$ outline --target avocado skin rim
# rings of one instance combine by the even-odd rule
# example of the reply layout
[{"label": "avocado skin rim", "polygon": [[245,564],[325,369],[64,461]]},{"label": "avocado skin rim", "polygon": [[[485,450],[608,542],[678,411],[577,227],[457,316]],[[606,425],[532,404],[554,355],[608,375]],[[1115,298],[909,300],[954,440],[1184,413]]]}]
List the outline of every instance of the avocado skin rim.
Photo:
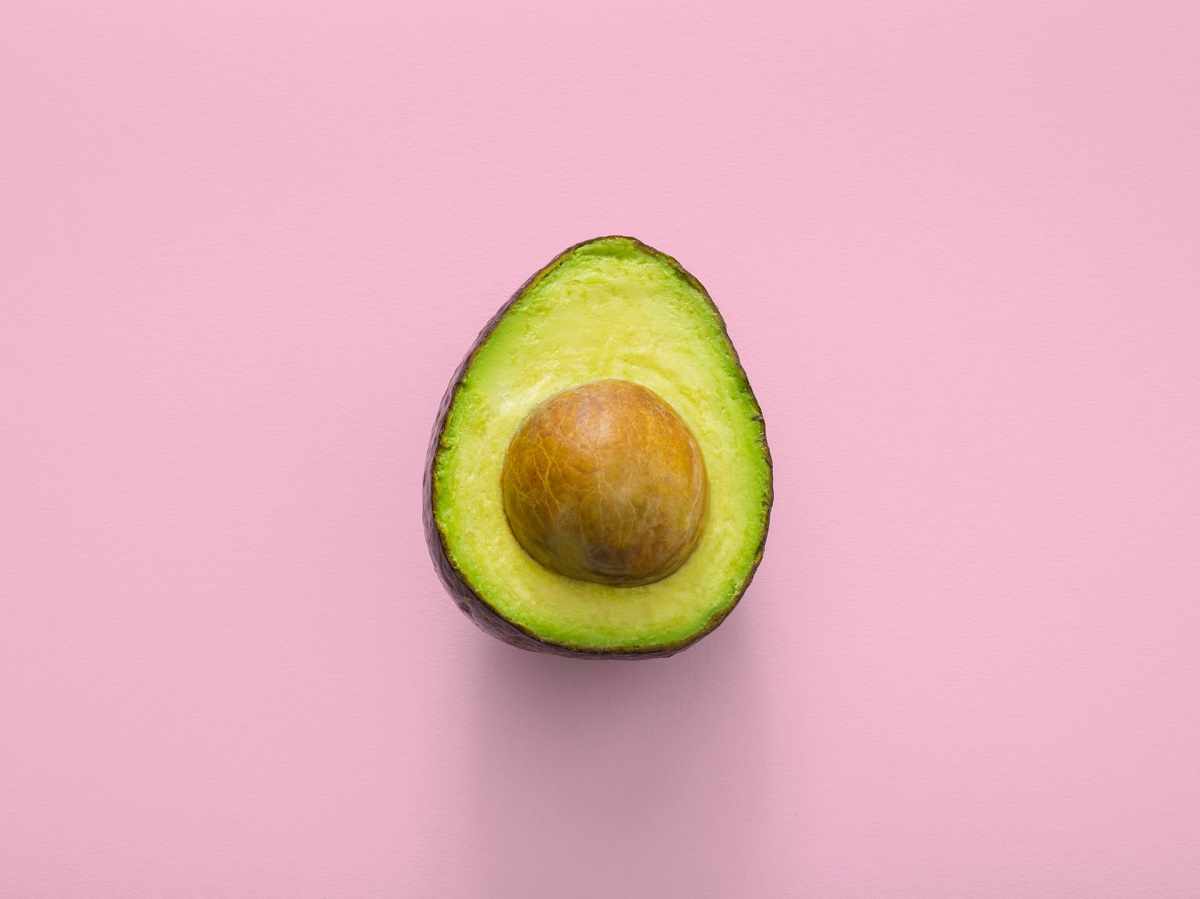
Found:
[{"label": "avocado skin rim", "polygon": [[[437,487],[435,473],[444,430],[457,393],[475,357],[502,319],[527,291],[573,253],[586,245],[604,240],[628,241],[640,250],[665,262],[678,271],[712,308],[731,356],[742,376],[742,385],[756,411],[755,419],[762,421],[761,411],[727,331],[725,322],[707,290],[673,258],[633,238],[621,236],[605,236],[581,242],[566,249],[526,281],[486,324],[456,370],[442,399],[428,449],[423,481],[423,522],[427,546],[437,574],[455,603],[479,628],[504,642],[524,650],[578,659],[612,659],[635,660],[669,657],[688,648],[716,629],[738,603],[749,585],[763,557],[773,500],[773,478],[768,481],[762,535],[753,560],[730,602],[693,634],[684,640],[647,648],[614,649],[601,651],[545,640],[504,617],[478,595],[467,578],[450,559],[445,538],[435,518]],[[773,464],[764,429],[762,445],[768,472],[772,472]]]}]

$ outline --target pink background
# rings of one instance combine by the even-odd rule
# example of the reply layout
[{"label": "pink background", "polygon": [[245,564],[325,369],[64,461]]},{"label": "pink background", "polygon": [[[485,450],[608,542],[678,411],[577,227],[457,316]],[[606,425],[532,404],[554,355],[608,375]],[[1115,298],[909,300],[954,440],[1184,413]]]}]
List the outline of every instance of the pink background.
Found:
[{"label": "pink background", "polygon": [[[7,897],[537,897],[625,895],[819,897],[1200,897],[1200,6],[1174,3],[782,3],[461,5],[370,2],[85,3],[14,0],[0,5],[0,453],[0,895]],[[777,502],[766,559],[742,606],[716,635],[667,663],[574,662],[517,652],[478,633],[441,592],[420,535],[420,482],[428,432],[449,375],[481,325],[519,283],[568,244],[604,233],[630,233],[678,257],[717,297],[763,406],[777,466]]]}]

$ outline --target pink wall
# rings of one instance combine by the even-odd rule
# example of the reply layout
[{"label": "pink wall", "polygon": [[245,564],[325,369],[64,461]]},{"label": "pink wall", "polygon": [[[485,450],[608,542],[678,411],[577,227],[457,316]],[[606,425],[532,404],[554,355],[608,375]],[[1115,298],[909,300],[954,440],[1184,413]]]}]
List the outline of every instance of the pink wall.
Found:
[{"label": "pink wall", "polygon": [[[1194,897],[1200,895],[1200,115],[1199,17],[1195,3],[797,3],[477,4],[354,2],[83,3],[9,0],[0,6],[0,889],[3,897],[612,897]],[[427,434],[448,376],[480,326],[525,277],[571,242],[611,232],[632,234],[677,256],[717,297],[764,408],[777,466],[777,505],[765,562],[743,605],[716,635],[671,661],[625,665],[538,658],[487,639],[444,598],[421,542],[419,487]]]}]

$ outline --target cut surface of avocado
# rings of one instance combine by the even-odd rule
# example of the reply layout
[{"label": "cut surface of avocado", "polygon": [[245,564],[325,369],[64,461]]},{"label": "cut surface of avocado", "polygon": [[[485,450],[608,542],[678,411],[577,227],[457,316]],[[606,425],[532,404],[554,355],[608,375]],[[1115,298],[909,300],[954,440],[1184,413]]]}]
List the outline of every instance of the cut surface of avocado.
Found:
[{"label": "cut surface of avocado", "polygon": [[[704,289],[671,258],[625,236],[588,241],[568,250],[530,280],[483,332],[452,385],[435,431],[427,477],[426,519],[431,551],[447,584],[476,621],[499,619],[527,647],[582,655],[667,654],[687,646],[719,624],[743,593],[762,555],[772,497],[772,472],[761,413],[717,311]],[[648,389],[678,415],[694,438],[707,473],[707,516],[690,556],[667,577],[635,586],[593,582],[560,574],[535,560],[516,538],[506,516],[502,477],[508,447],[530,414],[558,394],[599,381],[622,381]]]}]

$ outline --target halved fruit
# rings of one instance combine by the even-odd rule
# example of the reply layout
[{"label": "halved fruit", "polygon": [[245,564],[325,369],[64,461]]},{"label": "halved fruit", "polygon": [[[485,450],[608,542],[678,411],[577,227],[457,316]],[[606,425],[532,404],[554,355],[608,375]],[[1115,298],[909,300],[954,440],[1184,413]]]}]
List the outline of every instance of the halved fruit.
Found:
[{"label": "halved fruit", "polygon": [[772,500],[772,472],[762,415],[717,309],[703,287],[673,259],[629,237],[604,237],[571,247],[530,279],[487,325],[455,374],[434,429],[425,477],[425,528],[430,551],[441,579],[460,607],[484,630],[520,648],[584,658],[643,658],[673,655],[713,630],[739,601],[762,557]]}]

